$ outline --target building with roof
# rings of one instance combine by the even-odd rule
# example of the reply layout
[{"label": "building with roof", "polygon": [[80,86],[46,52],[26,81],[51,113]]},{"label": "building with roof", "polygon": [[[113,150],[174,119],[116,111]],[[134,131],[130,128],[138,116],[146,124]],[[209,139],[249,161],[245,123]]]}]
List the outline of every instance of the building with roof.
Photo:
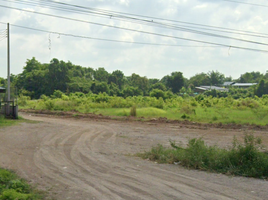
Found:
[{"label": "building with roof", "polygon": [[202,86],[198,87],[195,87],[195,91],[199,93],[202,93],[206,91],[214,90],[222,92],[226,92],[230,91],[226,88],[215,86]]},{"label": "building with roof", "polygon": [[236,83],[234,82],[224,82],[223,85],[223,87],[228,87],[233,85],[234,84]]},{"label": "building with roof", "polygon": [[257,85],[257,83],[242,83],[228,82],[224,82],[223,87],[229,87],[244,88],[248,88],[252,86]]},{"label": "building with roof", "polygon": [[0,87],[0,93],[5,93],[6,91],[6,89],[2,87]]},{"label": "building with roof", "polygon": [[248,88],[252,86],[257,85],[257,83],[236,83],[232,85],[232,87],[241,88]]}]

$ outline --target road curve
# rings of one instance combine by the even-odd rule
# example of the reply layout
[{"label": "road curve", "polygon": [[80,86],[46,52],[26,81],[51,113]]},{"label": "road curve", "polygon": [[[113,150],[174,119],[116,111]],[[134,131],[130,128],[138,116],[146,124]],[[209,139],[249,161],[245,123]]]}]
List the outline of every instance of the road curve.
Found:
[{"label": "road curve", "polygon": [[[147,123],[129,122],[122,122],[109,120],[75,119],[54,118],[47,116],[32,116],[28,114],[22,114],[24,118],[39,121],[35,123],[24,123],[17,126],[0,128],[0,166],[14,170],[21,176],[36,185],[41,189],[47,190],[50,197],[60,200],[73,199],[85,200],[89,199],[112,200],[126,199],[135,200],[141,199],[148,200],[181,199],[185,200],[189,199],[242,199],[268,199],[268,181],[249,178],[234,177],[192,170],[188,170],[176,165],[162,165],[132,156],[134,154],[145,150],[158,143],[167,144],[169,139],[175,139],[185,142],[190,137],[204,136],[207,141],[214,142],[207,134],[210,130],[191,130],[170,125],[159,125]],[[219,130],[214,138],[225,138],[226,143],[233,136]]]}]

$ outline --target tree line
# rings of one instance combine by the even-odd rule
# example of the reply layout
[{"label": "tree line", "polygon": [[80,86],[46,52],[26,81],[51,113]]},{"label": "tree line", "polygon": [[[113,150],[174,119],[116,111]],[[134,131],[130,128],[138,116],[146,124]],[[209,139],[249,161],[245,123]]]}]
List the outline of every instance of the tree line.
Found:
[{"label": "tree line", "polygon": [[[75,65],[70,62],[59,61],[58,59],[54,58],[48,63],[42,64],[33,57],[32,59],[28,59],[25,66],[23,68],[23,72],[17,75],[11,75],[11,84],[18,89],[19,93],[29,96],[34,99],[38,99],[42,94],[49,96],[53,94],[55,90],[59,90],[65,93],[69,93],[78,92],[87,93],[91,92],[96,94],[104,92],[112,96],[123,96],[121,97],[145,95],[146,96],[167,97],[174,94],[181,93],[192,93],[194,88],[197,86],[206,85],[216,85],[220,86],[224,81],[234,81],[242,83],[251,83],[255,82],[260,83],[255,91],[257,95],[268,94],[268,74],[262,74],[259,72],[248,72],[240,76],[237,80],[233,80],[232,77],[225,77],[225,75],[217,71],[211,71],[207,73],[199,73],[188,79],[184,77],[182,72],[177,71],[165,76],[160,79],[151,79],[134,73],[130,76],[125,76],[123,72],[119,70],[116,70],[111,73],[108,72],[103,68],[94,69],[90,67],[84,67],[77,65]],[[0,78],[0,86],[5,86],[7,81],[3,78]]]}]

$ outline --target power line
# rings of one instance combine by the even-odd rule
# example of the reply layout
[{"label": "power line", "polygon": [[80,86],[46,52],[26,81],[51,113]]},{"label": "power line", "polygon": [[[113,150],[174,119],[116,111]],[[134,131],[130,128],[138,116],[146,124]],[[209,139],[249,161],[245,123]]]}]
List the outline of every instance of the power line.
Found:
[{"label": "power line", "polygon": [[237,1],[231,0],[222,0],[225,1],[235,3],[243,4],[256,6],[263,7],[268,7],[268,5],[257,4],[253,3],[249,3]]},{"label": "power line", "polygon": [[[3,7],[11,9],[19,10],[21,11],[33,13],[47,16],[59,18],[74,21],[81,22],[95,25],[102,26],[124,30],[142,33],[147,34],[164,37],[168,38],[184,40],[188,41],[201,43],[205,44],[216,45],[227,47],[232,47],[232,48],[248,50],[255,51],[264,52],[268,52],[267,50],[263,50],[251,48],[235,46],[233,45],[229,45],[213,42],[204,41],[193,39],[167,35],[145,31],[121,27],[109,25],[95,22],[93,22],[82,20],[66,17],[49,14],[32,11],[16,8],[13,7],[0,5],[0,7]],[[251,41],[246,41],[248,42],[256,44],[266,45],[267,46],[268,44],[264,43],[257,42]],[[240,40],[240,39],[238,40],[243,41],[242,39]]]},{"label": "power line", "polygon": [[[9,24],[14,27],[22,28],[30,30],[42,32],[59,35],[60,36],[67,36],[71,37],[87,39],[94,40],[106,41],[111,42],[115,42],[131,44],[140,44],[145,45],[162,46],[179,47],[222,47],[220,46],[206,46],[188,45],[177,45],[167,44],[153,43],[135,42],[119,40],[115,40],[111,39],[100,38],[85,36],[78,35],[65,33],[62,32],[50,31],[39,29],[22,26],[13,24]],[[2,25],[2,23],[5,24],[4,22],[0,22]]]},{"label": "power line", "polygon": [[[201,31],[193,30],[193,28],[196,29],[206,30],[213,31],[235,34],[264,38],[268,38],[268,34],[252,32],[250,31],[244,31],[240,30],[230,29],[219,27],[205,25],[192,23],[173,20],[169,20],[161,18],[150,17],[146,16],[119,12],[106,10],[87,7],[65,3],[52,1],[53,0],[41,1],[36,1],[36,4],[33,0],[30,2],[23,0],[13,0],[13,2],[17,2],[23,4],[35,6],[39,6],[51,8],[56,10],[67,11],[72,11],[72,13],[76,12],[76,13],[89,15],[89,14],[100,17],[104,17],[105,16],[114,19],[124,21],[129,21],[133,23],[144,24],[151,26],[183,31],[209,36],[225,38],[227,37],[230,39],[237,39],[231,37],[219,35]],[[173,24],[169,24],[155,21],[151,19],[154,19],[176,23],[189,24],[186,26],[180,26]],[[137,16],[145,18],[145,19],[136,18]],[[6,1],[10,2],[10,0],[0,0],[2,1]]]}]

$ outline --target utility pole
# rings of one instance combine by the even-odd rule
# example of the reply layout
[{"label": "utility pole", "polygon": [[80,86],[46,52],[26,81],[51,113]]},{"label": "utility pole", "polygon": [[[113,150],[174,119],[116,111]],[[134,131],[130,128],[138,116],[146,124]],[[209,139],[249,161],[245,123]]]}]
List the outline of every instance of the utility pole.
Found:
[{"label": "utility pole", "polygon": [[10,36],[9,27],[9,23],[7,23],[7,98],[8,104],[9,106],[10,98]]}]

